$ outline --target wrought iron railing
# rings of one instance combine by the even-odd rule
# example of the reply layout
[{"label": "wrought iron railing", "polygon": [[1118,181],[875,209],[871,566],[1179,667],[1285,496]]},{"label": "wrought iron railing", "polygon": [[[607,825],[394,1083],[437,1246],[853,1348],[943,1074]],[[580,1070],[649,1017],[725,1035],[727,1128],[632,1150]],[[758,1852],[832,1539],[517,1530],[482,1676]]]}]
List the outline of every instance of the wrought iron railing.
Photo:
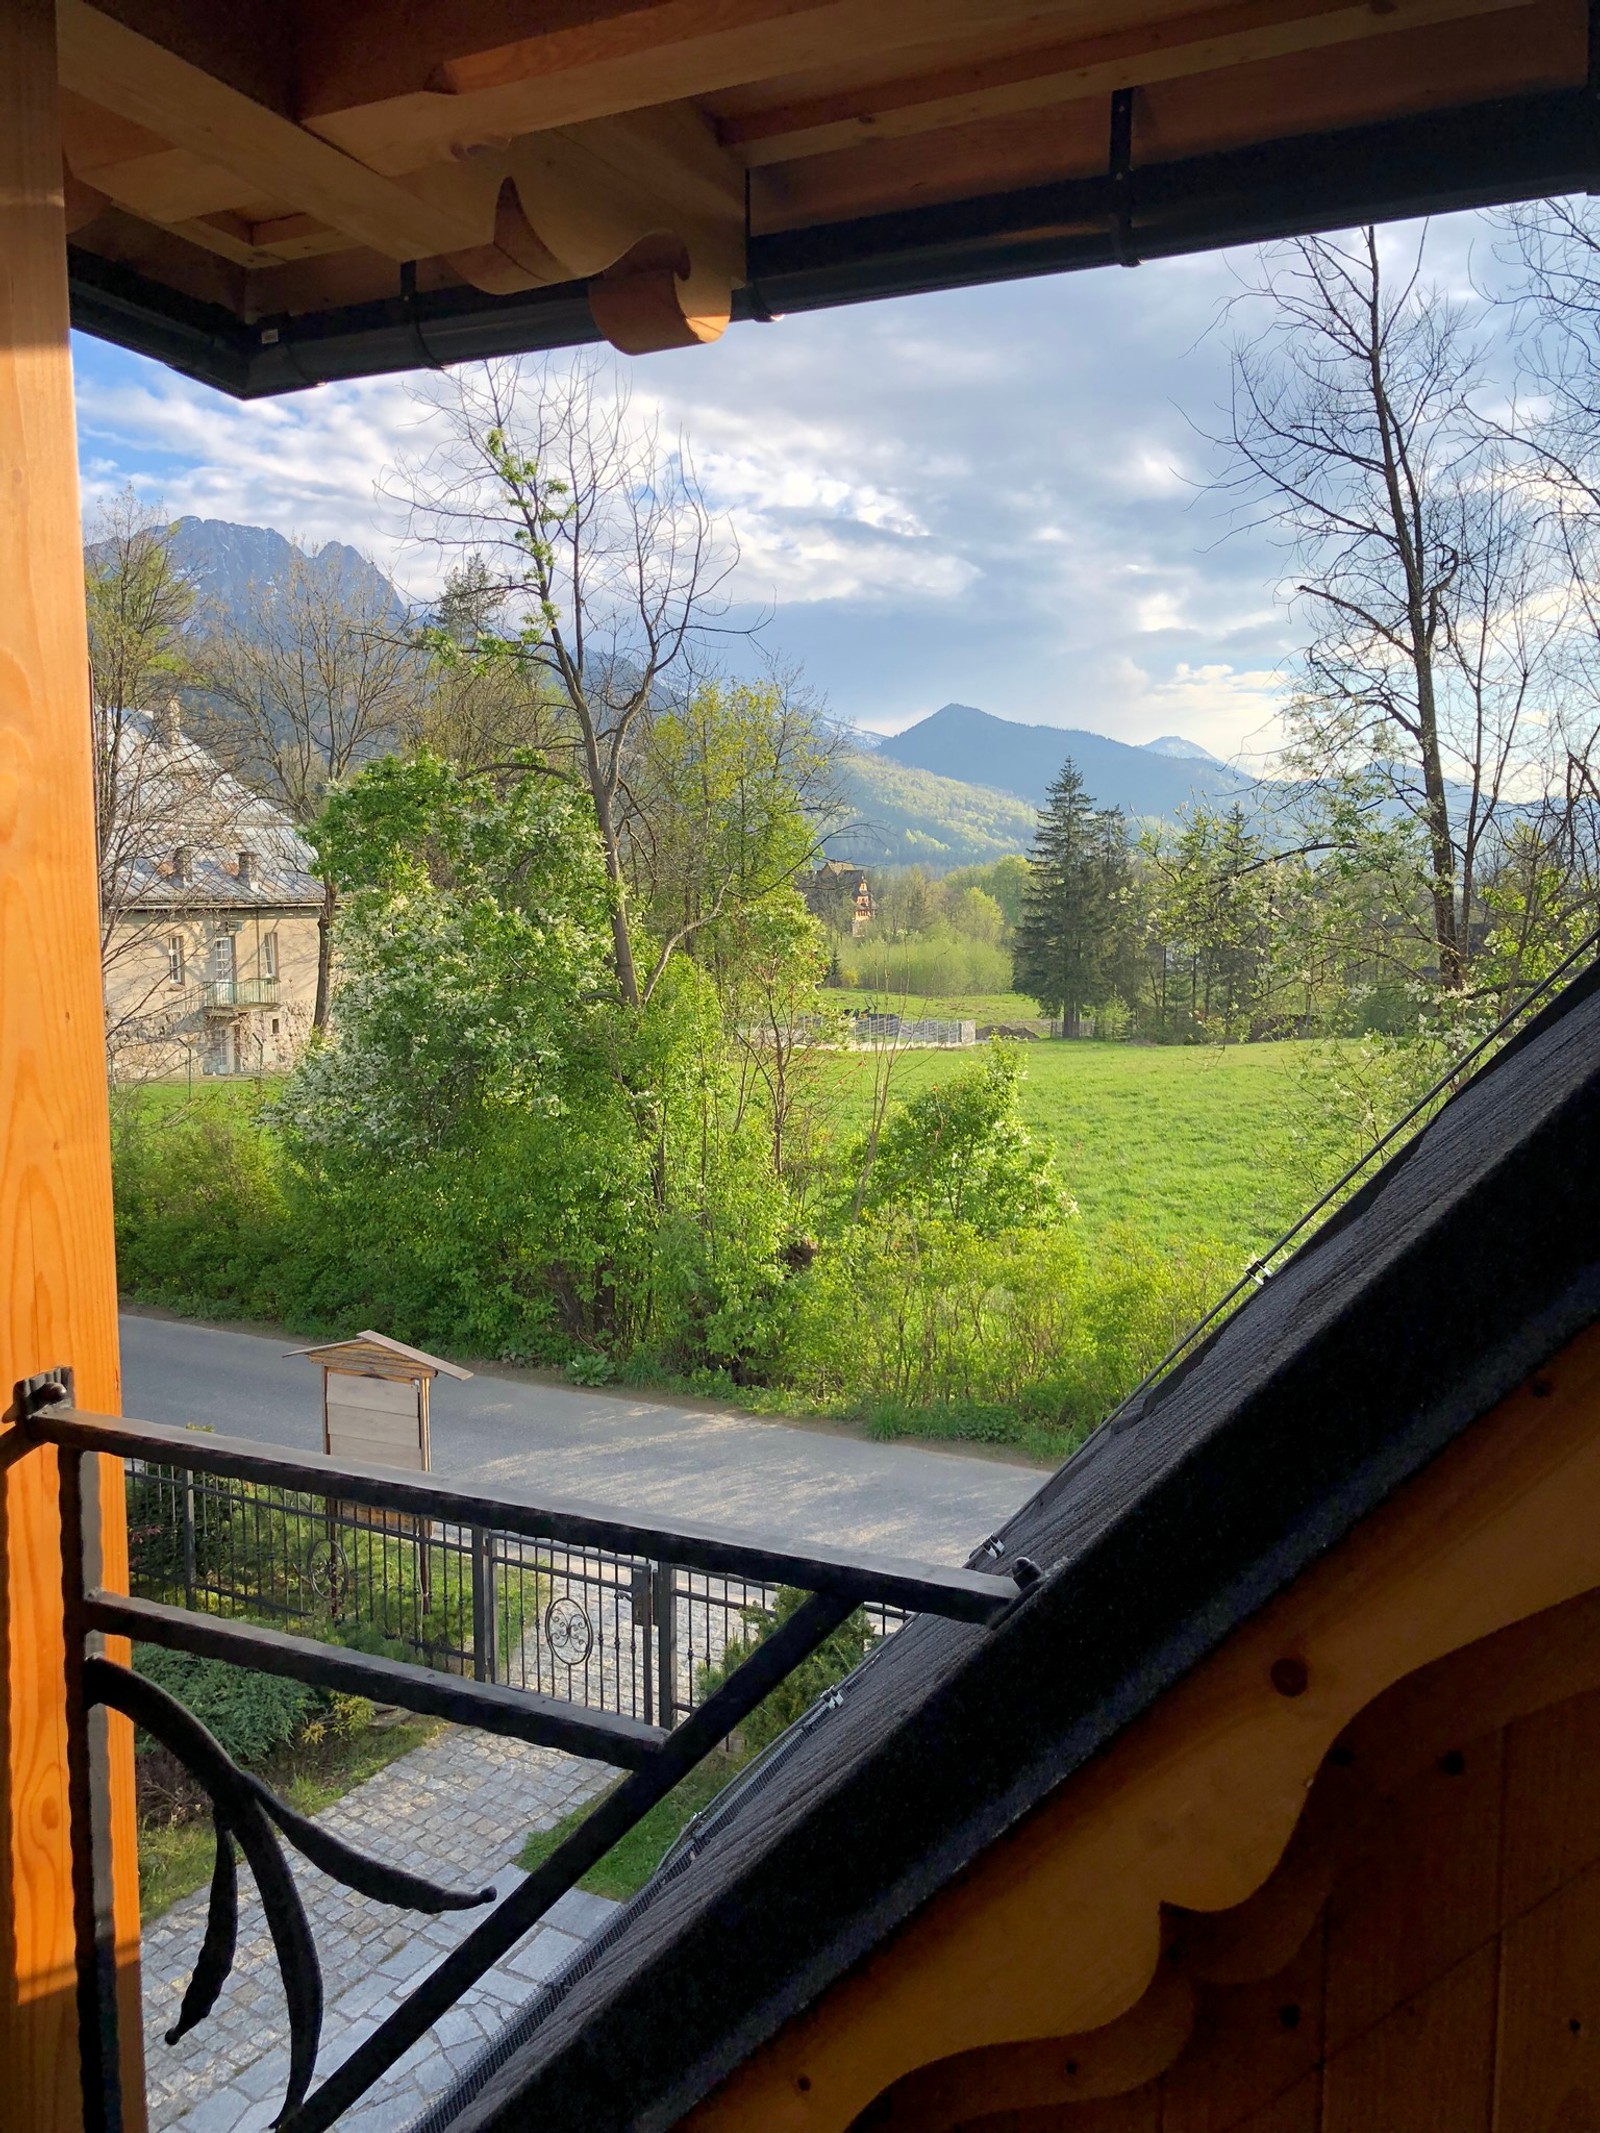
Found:
[{"label": "wrought iron railing", "polygon": [[[292,2042],[280,2133],[325,2133],[600,1859],[862,1606],[885,1628],[918,1611],[988,1626],[1005,1614],[1038,1573],[1020,1558],[1006,1575],[859,1559],[834,1551],[768,1545],[710,1529],[480,1491],[470,1486],[75,1410],[67,1370],[19,1384],[13,1414],[27,1436],[60,1452],[74,1911],[86,2133],[121,2129],[103,1709],[128,1714],[186,1767],[211,1800],[217,1845],[206,1937],[170,2041],[196,2026],[212,2009],[231,1969],[238,1914],[236,1851],[243,1851],[258,1887],[283,1974]],[[451,1890],[373,1861],[298,1814],[230,1760],[204,1726],[156,1684],[104,1658],[104,1637],[123,1636],[371,1698],[610,1764],[626,1774],[532,1872],[498,1900],[493,1889]],[[323,1990],[314,1943],[282,1847],[285,1842],[343,1884],[386,1903],[426,1911],[494,1906],[339,2066],[315,2085]],[[163,1597],[101,1589],[94,1453],[135,1462],[135,1532],[148,1564],[159,1557]],[[418,1664],[338,1644],[339,1610],[358,1605],[363,1574],[367,1596],[409,1589]],[[270,1594],[245,1595],[236,1557],[208,1561],[219,1503],[265,1532],[252,1575]],[[762,1636],[737,1639],[733,1619],[767,1604],[780,1586],[808,1595]],[[620,1655],[625,1612],[629,1666],[585,1672],[585,1663],[608,1635]],[[512,1663],[502,1627],[513,1619],[534,1665]],[[503,1582],[514,1562],[523,1600],[513,1608]],[[320,1545],[324,1591],[309,1566]]]},{"label": "wrought iron railing", "polygon": [[[132,1459],[126,1477],[132,1596],[276,1625],[338,1641],[354,1633],[400,1647],[421,1664],[671,1726],[693,1709],[726,1659],[774,1616],[781,1592],[777,1584],[639,1555],[437,1519],[385,1525],[352,1503],[169,1464]],[[876,1640],[904,1625],[905,1609],[874,1600],[863,1605],[867,1631]]]},{"label": "wrought iron railing", "polygon": [[270,1007],[279,1004],[279,981],[275,978],[234,978],[206,981],[201,986],[202,1006],[207,1011],[230,1011],[238,1009]]}]

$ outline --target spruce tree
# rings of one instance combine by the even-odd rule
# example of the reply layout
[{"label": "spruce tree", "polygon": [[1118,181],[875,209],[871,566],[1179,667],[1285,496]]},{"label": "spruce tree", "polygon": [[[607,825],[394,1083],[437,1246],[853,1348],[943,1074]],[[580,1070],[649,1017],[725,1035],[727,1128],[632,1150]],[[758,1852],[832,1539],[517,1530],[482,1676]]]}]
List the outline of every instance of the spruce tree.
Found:
[{"label": "spruce tree", "polygon": [[1103,998],[1104,951],[1112,912],[1098,814],[1070,757],[1049,790],[1046,807],[1040,812],[1014,957],[1014,986],[1034,999],[1045,1014],[1060,1017],[1067,1032],[1075,1035],[1079,1014]]}]

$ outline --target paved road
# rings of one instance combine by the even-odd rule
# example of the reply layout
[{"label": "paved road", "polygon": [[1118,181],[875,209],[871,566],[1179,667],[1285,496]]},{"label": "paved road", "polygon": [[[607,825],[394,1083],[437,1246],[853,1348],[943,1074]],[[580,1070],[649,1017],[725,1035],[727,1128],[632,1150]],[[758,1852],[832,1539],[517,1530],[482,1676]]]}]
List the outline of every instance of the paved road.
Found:
[{"label": "paved road", "polygon": [[[919,1447],[867,1442],[842,1433],[757,1419],[718,1407],[567,1387],[522,1371],[482,1371],[469,1383],[436,1381],[431,1416],[434,1466],[443,1475],[615,1506],[710,1520],[751,1533],[954,1563],[960,1561],[1041,1483],[1037,1469]],[[128,1312],[122,1318],[125,1411],[143,1419],[171,1423],[210,1422],[219,1430],[305,1449],[321,1449],[318,1373],[305,1359],[285,1359],[288,1340]]]}]

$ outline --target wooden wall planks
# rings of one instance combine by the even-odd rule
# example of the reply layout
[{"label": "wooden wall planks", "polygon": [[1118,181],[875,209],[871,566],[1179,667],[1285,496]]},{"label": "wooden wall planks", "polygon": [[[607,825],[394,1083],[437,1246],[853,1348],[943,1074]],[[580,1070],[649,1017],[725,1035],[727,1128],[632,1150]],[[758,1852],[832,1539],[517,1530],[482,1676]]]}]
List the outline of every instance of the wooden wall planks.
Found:
[{"label": "wooden wall planks", "polygon": [[[1198,2008],[1186,2043],[1163,2073],[1119,2095],[965,2117],[957,2133],[1595,2133],[1600,2117],[1600,1691],[1590,1690],[1591,1595],[1467,1648],[1395,1687],[1356,1719],[1320,1776],[1305,1835],[1334,1865],[1329,1898],[1285,1964],[1270,1894],[1276,1881],[1292,1892],[1305,1873],[1293,1850],[1259,1895],[1236,1908],[1237,1931],[1197,1934],[1197,1914],[1178,1914],[1158,1979],[1200,1978]],[[869,2122],[914,2133],[945,2133],[948,2116],[919,2109],[919,2083],[903,2082]],[[1249,1974],[1250,1947],[1280,1967],[1260,1982],[1209,1984],[1223,1950],[1233,1975]],[[1015,2085],[1002,2048],[969,2057],[993,2063],[995,2100]],[[1055,2039],[1089,2064],[1096,2038]],[[1498,1705],[1505,1721],[1473,1737],[1473,1720]],[[1103,2034],[1137,2029],[1143,2002]],[[1036,2042],[1013,2050],[1036,2058],[1050,2047]],[[935,2106],[940,2084],[928,2081],[921,2093]]]},{"label": "wooden wall planks", "polygon": [[[0,1404],[16,1378],[71,1362],[85,1403],[116,1411],[119,1393],[79,515],[70,364],[53,9],[49,0],[8,0],[0,9]],[[79,2124],[65,1769],[59,1533],[54,1452],[25,1449],[0,1425],[0,2068],[2,2133],[73,2133]],[[137,1992],[137,1866],[127,1841],[120,1845],[116,1922],[129,1992]],[[116,1825],[126,1841],[132,1830],[131,1742],[124,1721],[113,1732]],[[120,1523],[104,1539],[108,1575],[117,1576],[125,1552]],[[127,2078],[138,2080],[138,2021],[124,2021]],[[120,1520],[120,1475],[112,1468],[104,1492]]]}]

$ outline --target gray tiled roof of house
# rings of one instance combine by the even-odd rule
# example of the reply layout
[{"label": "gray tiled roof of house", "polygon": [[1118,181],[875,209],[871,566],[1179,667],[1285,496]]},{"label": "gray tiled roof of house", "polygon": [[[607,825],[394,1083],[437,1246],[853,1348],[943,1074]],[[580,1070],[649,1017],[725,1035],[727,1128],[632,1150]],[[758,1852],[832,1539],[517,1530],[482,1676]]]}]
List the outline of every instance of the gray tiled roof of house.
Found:
[{"label": "gray tiled roof of house", "polygon": [[[134,714],[127,716],[120,779],[129,813],[121,904],[129,913],[166,909],[278,909],[288,906],[321,906],[324,891],[314,872],[314,852],[284,811],[237,779],[201,744],[177,728]],[[185,856],[181,872],[176,858],[181,848]],[[250,854],[247,869],[240,868],[243,853]]]}]

